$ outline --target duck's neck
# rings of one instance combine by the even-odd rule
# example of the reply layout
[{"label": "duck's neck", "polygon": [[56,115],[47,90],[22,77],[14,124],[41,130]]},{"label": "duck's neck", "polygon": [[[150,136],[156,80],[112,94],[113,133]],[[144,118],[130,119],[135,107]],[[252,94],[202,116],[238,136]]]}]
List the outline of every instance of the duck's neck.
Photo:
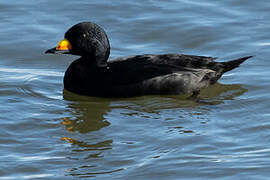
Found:
[{"label": "duck's neck", "polygon": [[99,57],[92,57],[86,56],[88,57],[81,57],[82,60],[87,62],[87,65],[89,62],[89,65],[99,67],[107,67],[107,59]]}]

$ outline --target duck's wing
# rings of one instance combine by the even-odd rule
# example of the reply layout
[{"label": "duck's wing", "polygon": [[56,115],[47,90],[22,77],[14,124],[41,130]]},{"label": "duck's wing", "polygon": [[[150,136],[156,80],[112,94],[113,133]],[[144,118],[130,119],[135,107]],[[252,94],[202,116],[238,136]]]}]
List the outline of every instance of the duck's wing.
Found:
[{"label": "duck's wing", "polygon": [[183,55],[179,54],[153,55],[142,55],[125,57],[119,58],[109,61],[109,73],[108,75],[112,84],[117,85],[130,84],[139,82],[156,77],[171,74],[176,72],[179,73],[196,72],[200,69],[207,69],[207,64],[213,63],[214,58],[202,56]]},{"label": "duck's wing", "polygon": [[213,63],[215,63],[214,60],[218,58],[214,57],[202,56],[189,55],[181,54],[162,54],[158,55],[148,54],[144,54],[146,55],[142,55],[132,56],[122,57],[112,60],[112,62],[129,61],[135,61],[133,60],[140,61],[146,61],[144,60],[150,61],[155,64],[164,64],[168,65],[179,66],[187,68],[200,68],[207,69],[212,66]]},{"label": "duck's wing", "polygon": [[154,56],[156,55],[150,55],[152,60],[152,62],[160,64],[169,64],[183,67],[190,68],[208,68],[209,64],[213,63],[216,58],[204,56],[187,55],[181,54],[162,54],[164,55],[160,55]]}]

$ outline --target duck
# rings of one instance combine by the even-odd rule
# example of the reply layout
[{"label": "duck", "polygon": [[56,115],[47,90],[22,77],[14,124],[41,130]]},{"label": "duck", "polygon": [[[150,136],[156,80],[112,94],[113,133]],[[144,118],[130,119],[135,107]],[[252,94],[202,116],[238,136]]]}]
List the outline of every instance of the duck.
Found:
[{"label": "duck", "polygon": [[117,58],[112,60],[108,60],[110,53],[110,45],[108,37],[103,28],[96,24],[91,22],[81,22],[72,26],[64,35],[64,39],[59,42],[56,47],[47,50],[45,53],[56,54],[68,54],[81,56],[80,58],[72,62],[67,69],[64,76],[64,89],[77,94],[81,95],[101,97],[129,97],[149,95],[174,95],[189,94],[196,97],[200,92],[200,90],[216,83],[221,77],[225,73],[237,67],[252,56],[248,56],[225,62],[218,62],[214,61],[216,58],[205,56],[178,54],[146,54],[122,57]]}]

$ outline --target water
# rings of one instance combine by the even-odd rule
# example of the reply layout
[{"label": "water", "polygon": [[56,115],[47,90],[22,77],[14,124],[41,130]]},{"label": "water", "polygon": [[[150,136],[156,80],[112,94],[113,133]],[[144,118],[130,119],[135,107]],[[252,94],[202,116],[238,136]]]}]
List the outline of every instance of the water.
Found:
[{"label": "water", "polygon": [[[8,1],[0,0],[0,128],[0,180],[27,179],[151,179],[257,179],[268,179],[270,164],[270,130],[269,93],[270,89],[269,78],[269,58],[270,3],[265,0],[257,1],[247,0],[193,1],[183,0],[153,1],[88,1],[84,0],[68,1],[54,1],[34,0]],[[201,102],[195,102],[183,96],[148,96],[124,99],[111,99],[79,96],[63,90],[63,74],[70,63],[78,57],[68,56],[45,55],[43,51],[56,45],[63,37],[64,32],[71,26],[82,21],[92,21],[102,26],[109,36],[112,48],[110,59],[121,56],[151,53],[181,53],[213,56],[225,60],[251,55],[257,56],[244,63],[241,67],[226,74],[218,84],[205,90],[201,95]]]}]

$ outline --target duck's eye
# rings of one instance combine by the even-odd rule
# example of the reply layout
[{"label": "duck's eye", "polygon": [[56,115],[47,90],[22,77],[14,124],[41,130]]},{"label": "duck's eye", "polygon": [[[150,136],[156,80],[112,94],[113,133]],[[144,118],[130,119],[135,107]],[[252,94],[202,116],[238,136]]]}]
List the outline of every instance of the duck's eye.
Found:
[{"label": "duck's eye", "polygon": [[70,43],[67,39],[64,39],[60,41],[56,47],[56,50],[71,50],[72,48],[71,44]]}]

